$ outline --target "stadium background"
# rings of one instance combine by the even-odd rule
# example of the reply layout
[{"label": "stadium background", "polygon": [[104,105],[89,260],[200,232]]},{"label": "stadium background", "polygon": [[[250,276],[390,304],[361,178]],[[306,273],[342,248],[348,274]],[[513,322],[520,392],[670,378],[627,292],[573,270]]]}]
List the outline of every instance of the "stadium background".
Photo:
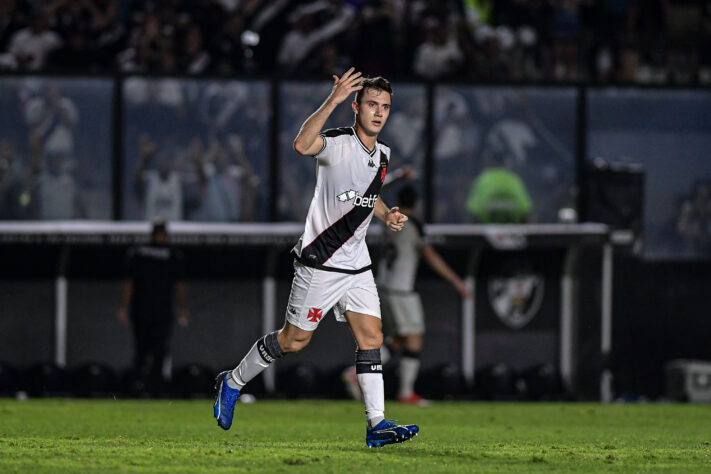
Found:
[{"label": "stadium background", "polygon": [[[387,74],[395,84],[393,111],[382,139],[393,146],[394,167],[411,166],[418,176],[414,183],[425,197],[421,215],[431,224],[464,224],[471,221],[465,205],[471,182],[483,168],[485,156],[497,156],[524,181],[535,205],[529,223],[557,223],[561,209],[575,209],[580,222],[594,220],[594,158],[644,172],[642,246],[615,246],[612,355],[608,361],[600,355],[600,247],[584,248],[579,265],[576,342],[577,378],[573,397],[595,399],[602,367],[613,370],[615,396],[656,398],[664,395],[664,364],[677,358],[711,359],[705,290],[709,282],[708,222],[701,216],[701,237],[685,234],[679,223],[684,207],[698,198],[711,175],[708,78],[708,10],[702,2],[483,2],[275,2],[268,16],[268,2],[115,2],[96,2],[93,8],[70,0],[47,12],[48,25],[65,43],[41,64],[24,64],[12,53],[13,36],[32,20],[32,2],[8,2],[3,15],[0,138],[3,156],[3,197],[17,195],[0,206],[4,222],[35,222],[39,220],[137,221],[146,217],[134,180],[142,149],[153,149],[148,169],[166,169],[180,177],[183,220],[259,223],[268,237],[271,224],[303,220],[314,181],[312,163],[295,156],[290,143],[303,120],[329,92],[328,76],[352,63],[368,74]],[[14,230],[0,235],[0,359],[7,372],[29,380],[43,369],[63,376],[97,362],[120,373],[130,362],[130,333],[115,320],[126,243],[68,245],[46,237],[37,242]],[[276,245],[185,245],[193,322],[189,328],[176,330],[173,354],[176,371],[190,363],[215,369],[230,365],[263,331],[263,276],[275,277],[278,320],[288,295],[290,271],[287,243]],[[442,366],[461,371],[461,304],[454,292],[423,267],[419,285],[429,317],[422,378],[431,391],[443,384]],[[536,339],[506,362],[518,373],[547,362],[556,367],[558,306],[557,283],[565,249],[552,241],[552,249],[508,254],[532,264],[546,278],[546,300],[527,331],[543,330],[550,339]],[[280,362],[278,369],[291,374],[295,365],[313,364],[302,372],[333,374],[352,359],[353,344],[348,332],[327,320],[307,352]],[[198,173],[226,156],[237,200],[216,207],[201,198]],[[42,196],[42,177],[33,172],[33,159],[60,162],[66,191],[44,197],[57,206],[35,207],[28,195]],[[67,358],[56,368],[56,294],[58,274],[67,280]],[[445,64],[426,63],[415,51],[448,30],[461,52]],[[310,30],[302,22],[332,27],[300,63],[289,63],[289,33],[307,35],[291,40],[305,48]],[[442,245],[440,249],[460,273],[467,273],[472,248]],[[612,204],[612,226],[629,225],[630,217],[616,207],[634,197],[624,196]],[[351,123],[351,111],[344,106],[329,120],[329,127]],[[489,252],[477,270],[485,273],[498,259]],[[68,111],[70,127],[52,113],[58,105]],[[482,292],[477,313],[491,312]],[[498,395],[515,397],[509,384]],[[459,396],[482,396],[459,387]],[[384,196],[391,203],[396,186]],[[220,30],[219,42],[207,33]]]}]

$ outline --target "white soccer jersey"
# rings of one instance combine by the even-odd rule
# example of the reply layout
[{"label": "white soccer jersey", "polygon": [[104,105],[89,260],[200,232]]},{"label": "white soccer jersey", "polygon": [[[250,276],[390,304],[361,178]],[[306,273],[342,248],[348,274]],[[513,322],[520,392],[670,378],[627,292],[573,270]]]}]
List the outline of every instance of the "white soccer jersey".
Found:
[{"label": "white soccer jersey", "polygon": [[306,220],[304,232],[293,250],[298,260],[305,265],[326,270],[356,273],[369,269],[371,261],[365,241],[365,236],[385,177],[390,156],[390,148],[378,140],[372,152],[360,141],[353,127],[326,130],[320,134],[324,141],[324,147],[314,156],[317,160],[317,182]]}]

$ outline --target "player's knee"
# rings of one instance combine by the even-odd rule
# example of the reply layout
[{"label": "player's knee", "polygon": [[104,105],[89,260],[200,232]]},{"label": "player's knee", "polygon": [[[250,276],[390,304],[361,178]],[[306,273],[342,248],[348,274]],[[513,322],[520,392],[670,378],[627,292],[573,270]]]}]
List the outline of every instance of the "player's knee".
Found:
[{"label": "player's knee", "polygon": [[280,332],[277,337],[278,342],[281,348],[284,353],[293,353],[298,352],[307,346],[309,343],[313,334],[313,331],[306,331],[298,328],[288,323],[287,322]]},{"label": "player's knee", "polygon": [[300,351],[307,346],[311,339],[305,339],[303,340],[293,340],[289,342],[287,346],[284,350],[285,353],[294,353]]},{"label": "player's knee", "polygon": [[383,335],[382,331],[371,331],[361,335],[359,346],[362,349],[378,349],[382,346],[383,342]]},{"label": "player's knee", "polygon": [[284,338],[279,340],[279,343],[284,353],[293,353],[298,352],[304,348],[309,344],[311,338],[311,334],[287,334]]},{"label": "player's knee", "polygon": [[405,338],[404,345],[404,349],[410,351],[417,352],[421,350],[423,343],[423,339],[422,335],[418,334],[412,334],[414,335],[409,335]]}]

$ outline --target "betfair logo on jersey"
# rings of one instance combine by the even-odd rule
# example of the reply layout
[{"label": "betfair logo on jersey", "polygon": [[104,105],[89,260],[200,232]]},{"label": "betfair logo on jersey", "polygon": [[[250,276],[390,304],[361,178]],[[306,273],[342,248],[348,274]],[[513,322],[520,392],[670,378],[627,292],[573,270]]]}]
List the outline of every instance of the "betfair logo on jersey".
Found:
[{"label": "betfair logo on jersey", "polygon": [[379,194],[371,194],[366,197],[359,195],[355,190],[349,190],[344,192],[337,195],[337,199],[341,202],[345,202],[353,200],[353,205],[359,207],[374,208],[376,202]]}]

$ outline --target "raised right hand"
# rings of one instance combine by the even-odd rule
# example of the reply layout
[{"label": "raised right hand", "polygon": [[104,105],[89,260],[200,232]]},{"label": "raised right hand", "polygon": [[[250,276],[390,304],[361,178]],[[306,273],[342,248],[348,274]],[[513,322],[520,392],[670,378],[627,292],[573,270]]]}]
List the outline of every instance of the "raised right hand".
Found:
[{"label": "raised right hand", "polygon": [[337,105],[344,101],[354,92],[363,88],[360,84],[362,72],[355,72],[355,68],[353,66],[339,78],[335,75],[332,76],[334,80],[334,85],[329,97],[329,99]]}]

